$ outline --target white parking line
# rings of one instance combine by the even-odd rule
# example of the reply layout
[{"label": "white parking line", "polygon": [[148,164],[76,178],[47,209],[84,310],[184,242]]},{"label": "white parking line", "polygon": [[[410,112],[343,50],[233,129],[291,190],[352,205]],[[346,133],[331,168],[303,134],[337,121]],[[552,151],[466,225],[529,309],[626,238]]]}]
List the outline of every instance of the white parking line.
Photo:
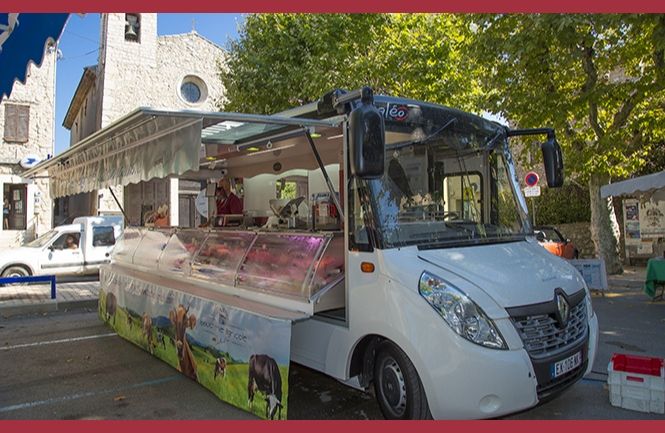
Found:
[{"label": "white parking line", "polygon": [[78,337],[56,340],[45,341],[32,343],[21,344],[9,346],[0,347],[0,351],[6,350],[10,350],[29,347],[41,346],[45,345],[65,343],[85,340],[116,336],[118,333],[109,333],[105,334],[100,334],[88,336]]}]

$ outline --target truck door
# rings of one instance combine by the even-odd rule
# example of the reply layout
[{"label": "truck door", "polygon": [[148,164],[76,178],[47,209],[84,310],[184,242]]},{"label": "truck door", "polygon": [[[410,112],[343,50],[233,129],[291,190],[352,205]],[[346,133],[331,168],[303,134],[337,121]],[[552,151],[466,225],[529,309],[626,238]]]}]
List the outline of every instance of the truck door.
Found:
[{"label": "truck door", "polygon": [[86,232],[88,238],[86,247],[85,258],[85,272],[98,270],[101,264],[110,263],[110,255],[116,240],[114,226],[98,226],[92,225],[90,232]]},{"label": "truck door", "polygon": [[68,231],[60,234],[42,253],[42,257],[40,265],[43,273],[48,274],[69,274],[80,273],[83,271],[84,259],[80,243],[81,239],[81,232]]}]

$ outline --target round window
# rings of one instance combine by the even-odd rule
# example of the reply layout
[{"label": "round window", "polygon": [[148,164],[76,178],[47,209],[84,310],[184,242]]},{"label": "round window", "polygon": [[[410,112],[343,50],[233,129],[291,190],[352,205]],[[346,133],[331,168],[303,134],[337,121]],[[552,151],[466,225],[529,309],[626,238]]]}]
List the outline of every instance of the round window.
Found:
[{"label": "round window", "polygon": [[198,103],[201,99],[201,90],[198,85],[193,82],[190,81],[182,83],[180,91],[182,96],[184,100],[190,103]]}]

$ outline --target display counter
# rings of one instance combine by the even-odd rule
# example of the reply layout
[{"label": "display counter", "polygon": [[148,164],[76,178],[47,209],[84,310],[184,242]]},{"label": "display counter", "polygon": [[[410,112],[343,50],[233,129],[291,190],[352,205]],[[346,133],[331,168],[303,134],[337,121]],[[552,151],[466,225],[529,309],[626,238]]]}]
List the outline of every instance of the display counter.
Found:
[{"label": "display counter", "polygon": [[201,283],[207,287],[228,292],[231,288],[235,295],[259,294],[270,295],[262,297],[268,304],[271,297],[293,300],[300,303],[317,304],[306,308],[312,312],[344,307],[344,273],[343,236],[341,232],[267,232],[226,229],[149,229],[140,227],[128,227],[115,247],[112,259],[113,265],[139,269],[146,273]]}]

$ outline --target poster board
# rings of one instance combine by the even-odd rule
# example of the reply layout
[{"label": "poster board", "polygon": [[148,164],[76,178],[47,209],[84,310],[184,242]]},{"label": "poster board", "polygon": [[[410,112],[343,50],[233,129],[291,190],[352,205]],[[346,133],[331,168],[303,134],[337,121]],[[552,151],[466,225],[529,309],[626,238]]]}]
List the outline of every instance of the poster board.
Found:
[{"label": "poster board", "polygon": [[604,260],[600,259],[576,259],[567,261],[577,269],[586,283],[589,289],[593,290],[606,291],[608,287],[607,275]]},{"label": "poster board", "polygon": [[633,199],[627,199],[623,201],[624,213],[623,221],[624,221],[625,245],[640,245],[641,243],[640,225],[639,204],[639,200]]},{"label": "poster board", "polygon": [[291,332],[291,321],[267,317],[252,313],[113,271],[104,266],[100,272],[100,286],[98,310],[101,319],[114,329],[123,338],[142,348],[208,389],[223,401],[267,419],[287,419],[287,411]]},{"label": "poster board", "polygon": [[665,237],[665,201],[647,200],[640,203],[639,208],[640,232],[641,238],[654,238]]}]

